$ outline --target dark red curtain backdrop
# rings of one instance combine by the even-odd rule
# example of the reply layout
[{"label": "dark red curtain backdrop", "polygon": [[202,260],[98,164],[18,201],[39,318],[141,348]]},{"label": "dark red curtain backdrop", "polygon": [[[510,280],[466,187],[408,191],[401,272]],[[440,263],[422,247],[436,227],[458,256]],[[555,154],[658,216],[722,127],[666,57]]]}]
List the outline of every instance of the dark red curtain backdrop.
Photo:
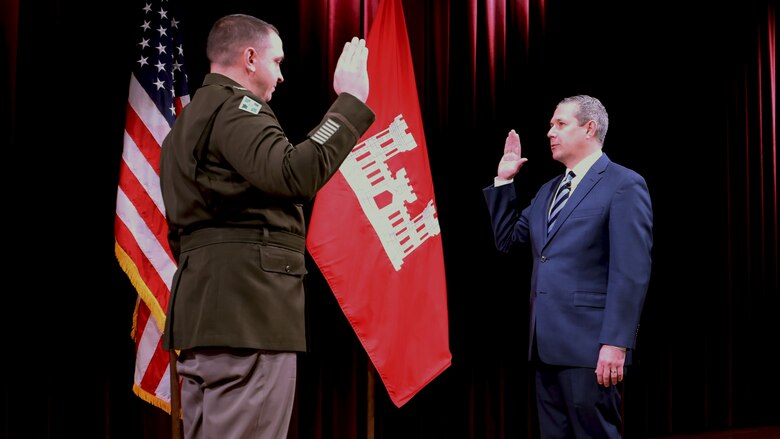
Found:
[{"label": "dark red curtain backdrop", "polygon": [[[710,2],[627,2],[543,0],[404,0],[404,5],[442,230],[448,285],[452,366],[399,410],[392,404],[322,277],[312,263],[307,281],[311,351],[300,357],[298,392],[290,438],[535,438],[533,391],[526,362],[528,251],[502,255],[495,250],[481,188],[491,183],[507,131],[517,129],[529,160],[516,183],[521,197],[531,197],[541,183],[562,170],[550,157],[545,135],[555,104],[565,96],[582,93],[600,97],[612,117],[604,149],[613,160],[638,170],[648,180],[655,211],[654,270],[636,352],[638,360],[624,386],[625,434],[630,439],[780,424],[780,374],[774,361],[780,337],[780,294],[778,290],[777,81],[777,1],[761,0],[718,5]],[[135,293],[114,259],[113,222],[135,22],[133,18],[143,2],[3,1],[3,157],[6,276],[3,297],[3,376],[0,433],[4,438],[164,438],[170,435],[170,418],[131,393],[135,346],[129,336]],[[184,2],[182,18],[191,89],[198,87],[208,68],[203,51],[208,30],[216,17],[233,12],[251,13],[278,25],[285,45],[284,81],[270,102],[293,142],[302,139],[332,101],[332,71],[344,41],[355,35],[366,36],[379,0],[309,0],[266,2]]]}]

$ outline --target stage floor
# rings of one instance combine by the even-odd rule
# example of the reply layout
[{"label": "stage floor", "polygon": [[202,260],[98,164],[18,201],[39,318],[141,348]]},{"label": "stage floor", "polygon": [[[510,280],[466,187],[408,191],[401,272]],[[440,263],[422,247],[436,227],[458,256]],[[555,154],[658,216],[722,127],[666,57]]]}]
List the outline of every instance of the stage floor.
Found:
[{"label": "stage floor", "polygon": [[713,432],[701,434],[664,436],[663,439],[780,439],[780,425],[776,426],[757,427],[742,429],[738,429],[719,432]]}]

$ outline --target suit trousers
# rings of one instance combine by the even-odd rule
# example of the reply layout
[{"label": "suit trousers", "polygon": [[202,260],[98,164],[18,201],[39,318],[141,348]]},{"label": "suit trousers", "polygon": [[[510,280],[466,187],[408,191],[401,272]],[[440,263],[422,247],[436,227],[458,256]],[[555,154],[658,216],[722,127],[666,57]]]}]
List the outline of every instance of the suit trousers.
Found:
[{"label": "suit trousers", "polygon": [[616,439],[621,437],[622,424],[621,409],[621,393],[622,383],[605,387],[598,384],[594,368],[587,368],[554,366],[536,363],[535,382],[540,434],[540,439]]},{"label": "suit trousers", "polygon": [[186,439],[213,439],[230,438],[277,439],[286,437],[293,409],[297,372],[297,354],[292,352],[276,352],[251,349],[197,348],[182,351],[177,362],[177,371],[182,379],[181,396],[184,435]]}]

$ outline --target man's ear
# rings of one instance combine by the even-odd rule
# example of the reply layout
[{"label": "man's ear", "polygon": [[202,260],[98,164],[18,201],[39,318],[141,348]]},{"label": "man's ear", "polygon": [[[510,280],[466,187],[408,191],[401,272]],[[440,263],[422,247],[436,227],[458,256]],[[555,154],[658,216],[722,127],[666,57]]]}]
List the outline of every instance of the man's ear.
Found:
[{"label": "man's ear", "polygon": [[245,67],[248,71],[255,72],[256,70],[256,64],[258,60],[258,54],[256,50],[252,47],[247,47],[244,51],[242,55],[242,60]]},{"label": "man's ear", "polygon": [[595,137],[597,125],[596,121],[592,120],[589,120],[586,124],[586,135],[593,136]]}]

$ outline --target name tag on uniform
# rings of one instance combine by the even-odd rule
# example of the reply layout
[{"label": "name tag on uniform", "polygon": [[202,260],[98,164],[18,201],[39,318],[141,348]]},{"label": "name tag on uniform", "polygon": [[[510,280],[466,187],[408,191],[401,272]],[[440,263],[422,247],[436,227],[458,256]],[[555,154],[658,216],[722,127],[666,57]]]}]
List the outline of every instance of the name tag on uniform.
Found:
[{"label": "name tag on uniform", "polygon": [[244,96],[239,106],[239,109],[249,112],[253,114],[258,114],[262,106],[260,103],[254,100],[247,96]]}]

